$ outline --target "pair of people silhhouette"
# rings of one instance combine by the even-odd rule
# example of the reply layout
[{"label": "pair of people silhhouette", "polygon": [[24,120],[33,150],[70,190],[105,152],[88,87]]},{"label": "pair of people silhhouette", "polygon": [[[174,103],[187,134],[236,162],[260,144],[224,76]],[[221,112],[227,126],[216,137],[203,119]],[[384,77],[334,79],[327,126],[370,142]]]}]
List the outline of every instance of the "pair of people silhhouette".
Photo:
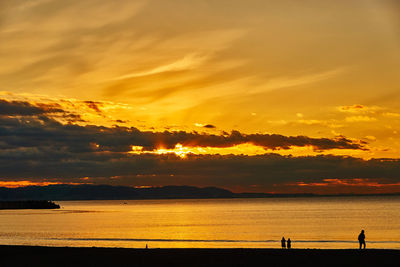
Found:
[{"label": "pair of people silhhouette", "polygon": [[282,237],[281,242],[281,246],[283,249],[287,247],[289,250],[291,247],[291,241],[289,237],[287,241],[286,241],[284,237]]},{"label": "pair of people silhhouette", "polygon": [[[359,249],[366,249],[365,234],[363,229],[360,234],[358,236],[359,245]],[[288,238],[287,242],[283,236],[281,240],[281,245],[282,249],[288,248],[289,250],[291,247],[291,242],[290,238]]]},{"label": "pair of people silhhouette", "polygon": [[359,245],[359,249],[363,249],[361,248],[365,249],[366,245],[365,241],[365,237],[364,230],[362,230],[358,237]]}]

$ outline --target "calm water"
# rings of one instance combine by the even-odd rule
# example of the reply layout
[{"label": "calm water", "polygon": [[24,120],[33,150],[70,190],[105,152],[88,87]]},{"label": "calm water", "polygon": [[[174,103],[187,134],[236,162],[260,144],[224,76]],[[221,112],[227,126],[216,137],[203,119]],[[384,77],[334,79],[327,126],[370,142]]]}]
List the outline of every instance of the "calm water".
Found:
[{"label": "calm water", "polygon": [[362,228],[366,231],[367,248],[389,248],[400,249],[400,197],[379,197],[341,198],[302,198],[280,199],[233,199],[211,200],[166,200],[90,201],[66,201],[58,202],[63,208],[59,210],[46,210],[0,211],[0,244],[18,244],[60,246],[90,246],[143,248],[147,244],[152,248],[191,247],[211,247],[215,248],[232,247],[246,247],[275,248],[280,246],[279,241],[283,235],[287,238],[291,237],[293,248],[357,248],[357,236]]}]

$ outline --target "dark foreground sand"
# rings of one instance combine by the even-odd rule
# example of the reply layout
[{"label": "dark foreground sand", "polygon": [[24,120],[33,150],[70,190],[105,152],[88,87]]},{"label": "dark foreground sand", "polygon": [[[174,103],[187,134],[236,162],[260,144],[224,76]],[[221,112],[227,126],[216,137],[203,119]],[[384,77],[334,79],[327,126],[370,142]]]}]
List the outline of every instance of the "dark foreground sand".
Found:
[{"label": "dark foreground sand", "polygon": [[155,266],[159,267],[170,266],[244,266],[356,266],[400,266],[400,250],[384,250],[372,249],[363,251],[355,250],[336,250],[302,249],[283,250],[277,249],[147,249],[97,248],[74,248],[52,247],[8,246],[0,246],[0,266]]}]

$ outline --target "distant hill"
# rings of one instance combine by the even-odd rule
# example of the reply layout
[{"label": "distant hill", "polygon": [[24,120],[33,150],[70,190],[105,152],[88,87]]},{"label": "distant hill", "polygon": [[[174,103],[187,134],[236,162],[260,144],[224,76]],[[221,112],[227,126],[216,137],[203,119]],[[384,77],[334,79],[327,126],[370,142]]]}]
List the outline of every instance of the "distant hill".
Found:
[{"label": "distant hill", "polygon": [[[267,198],[290,197],[318,197],[322,195],[308,194],[278,194],[256,193],[234,193],[228,190],[214,187],[208,187],[202,188],[190,186],[169,186],[149,188],[136,188],[124,186],[96,185],[63,185],[35,186],[31,186],[15,188],[10,188],[0,187],[0,201],[23,200],[114,200],[145,199],[196,199],[219,198]],[[358,196],[356,195],[334,195],[337,196]],[[390,194],[393,195],[400,195],[400,194]]]},{"label": "distant hill", "polygon": [[50,201],[42,200],[31,200],[27,201],[0,201],[0,210],[5,209],[59,209],[60,207],[59,205],[54,203]]},{"label": "distant hill", "polygon": [[140,199],[183,199],[206,198],[232,198],[235,194],[227,190],[213,187],[202,188],[187,186],[171,186],[148,188],[137,188],[122,186],[96,185],[51,185],[49,186],[31,186],[15,188],[0,188],[0,200],[45,200],[49,199],[54,200],[107,200]]}]

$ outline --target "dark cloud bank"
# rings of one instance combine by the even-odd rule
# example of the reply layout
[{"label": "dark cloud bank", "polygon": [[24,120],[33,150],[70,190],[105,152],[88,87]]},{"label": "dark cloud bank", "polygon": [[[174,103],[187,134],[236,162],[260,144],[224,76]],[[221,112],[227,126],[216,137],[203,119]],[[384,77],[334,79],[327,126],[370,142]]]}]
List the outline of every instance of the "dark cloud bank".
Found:
[{"label": "dark cloud bank", "polygon": [[393,183],[399,181],[400,173],[400,160],[389,160],[373,159],[368,161],[352,157],[326,156],[293,157],[268,154],[255,156],[237,155],[188,155],[184,160],[172,154],[165,155],[143,154],[138,155],[126,153],[131,150],[131,146],[143,146],[145,150],[151,150],[161,145],[171,149],[178,143],[187,146],[202,146],[225,147],[249,142],[266,148],[277,149],[285,149],[291,146],[313,146],[316,150],[339,149],[364,149],[364,143],[355,142],[343,137],[336,139],[260,134],[244,134],[234,130],[229,134],[217,135],[183,132],[159,132],[141,131],[135,128],[88,126],[80,126],[73,124],[62,124],[51,118],[51,114],[71,115],[56,107],[30,104],[26,102],[11,102],[0,100],[0,178],[4,181],[18,180],[72,182],[86,182],[125,185],[163,185],[174,184],[204,186],[216,186],[233,189],[257,187],[261,190],[272,190],[279,185],[300,182],[317,182],[323,179],[349,179],[354,178],[377,179],[382,183]]}]

